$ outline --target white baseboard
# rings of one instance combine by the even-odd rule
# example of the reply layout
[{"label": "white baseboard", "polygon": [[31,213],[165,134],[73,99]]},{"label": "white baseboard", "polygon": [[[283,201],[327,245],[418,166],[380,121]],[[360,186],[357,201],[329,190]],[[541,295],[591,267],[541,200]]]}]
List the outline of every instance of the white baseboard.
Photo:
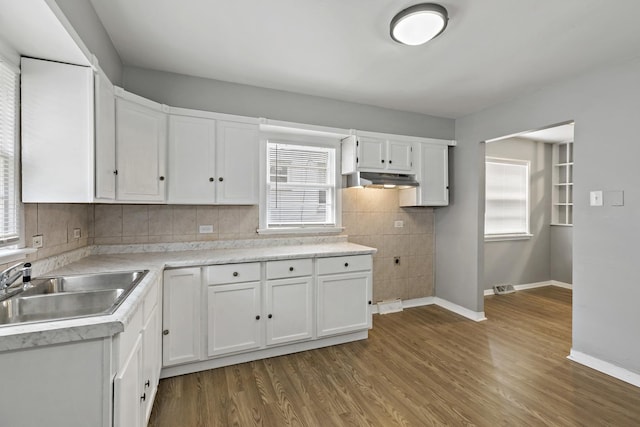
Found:
[{"label": "white baseboard", "polygon": [[[514,289],[517,291],[522,290],[537,288],[549,286],[555,286],[568,289],[572,289],[572,284],[567,283],[553,280],[545,281],[526,284],[514,285]],[[494,295],[493,289],[484,289],[484,296]]]},{"label": "white baseboard", "polygon": [[[484,312],[476,312],[438,297],[421,297],[423,298],[418,298],[406,300],[402,300],[403,309],[429,305],[434,305],[434,304],[474,321],[481,321],[486,320]],[[377,304],[372,306],[372,314],[379,314],[378,311]]]},{"label": "white baseboard", "polygon": [[633,372],[597,358],[593,357],[581,352],[571,349],[570,354],[567,358],[573,361],[623,381],[640,388],[640,374]]}]

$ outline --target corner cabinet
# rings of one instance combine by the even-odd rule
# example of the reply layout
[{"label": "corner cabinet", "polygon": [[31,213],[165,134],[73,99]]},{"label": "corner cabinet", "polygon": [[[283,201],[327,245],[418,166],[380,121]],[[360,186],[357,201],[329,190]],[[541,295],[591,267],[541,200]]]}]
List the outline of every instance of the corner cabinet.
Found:
[{"label": "corner cabinet", "polygon": [[449,201],[448,158],[449,141],[445,141],[433,140],[433,143],[422,143],[416,144],[417,158],[416,179],[420,184],[418,188],[404,189],[399,190],[399,204],[401,207],[422,206],[447,206]]},{"label": "corner cabinet", "polygon": [[[165,301],[164,310],[165,326],[164,345],[165,353],[162,377],[168,377],[253,360],[366,338],[371,324],[372,257],[367,254],[324,258],[307,258],[215,265],[202,268],[203,282],[199,292],[194,290],[198,282],[196,278],[196,268],[165,271]],[[200,308],[194,295],[203,295],[205,309],[190,311],[189,303]],[[177,276],[186,284],[176,295],[168,288],[176,286]],[[171,323],[171,329],[167,335],[167,319],[174,319],[181,312],[181,321]],[[194,343],[204,342],[205,354],[201,357]],[[183,358],[167,357],[168,349],[184,349],[172,350],[173,354],[185,354]],[[181,337],[182,344],[177,344],[176,336]],[[193,295],[185,299],[184,294]],[[202,331],[195,325],[202,325]]]},{"label": "corner cabinet", "polygon": [[168,202],[178,204],[257,204],[259,195],[258,162],[259,153],[258,146],[259,142],[257,121],[246,119],[242,121],[221,120],[220,116],[227,118],[231,116],[172,108],[171,110],[187,114],[201,114],[201,117],[178,114],[171,114],[169,120],[169,183]]},{"label": "corner cabinet", "polygon": [[116,118],[117,200],[128,202],[165,202],[167,125],[167,118],[162,105],[126,92],[120,88],[116,88]]}]

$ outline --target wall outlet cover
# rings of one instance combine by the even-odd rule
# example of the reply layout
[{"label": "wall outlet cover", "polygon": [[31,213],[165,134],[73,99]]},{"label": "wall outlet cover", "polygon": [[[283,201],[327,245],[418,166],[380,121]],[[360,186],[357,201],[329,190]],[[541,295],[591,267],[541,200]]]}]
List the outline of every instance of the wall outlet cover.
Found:
[{"label": "wall outlet cover", "polygon": [[603,206],[603,191],[599,190],[595,191],[591,191],[590,194],[590,206]]},{"label": "wall outlet cover", "polygon": [[404,222],[401,220],[396,220],[398,221],[394,221],[394,227],[397,228],[403,228],[404,226]]},{"label": "wall outlet cover", "polygon": [[43,246],[43,235],[34,235],[32,239],[32,247],[35,248],[42,248]]},{"label": "wall outlet cover", "polygon": [[77,239],[81,238],[81,229],[79,228],[75,228],[73,231],[73,236],[76,240]]}]

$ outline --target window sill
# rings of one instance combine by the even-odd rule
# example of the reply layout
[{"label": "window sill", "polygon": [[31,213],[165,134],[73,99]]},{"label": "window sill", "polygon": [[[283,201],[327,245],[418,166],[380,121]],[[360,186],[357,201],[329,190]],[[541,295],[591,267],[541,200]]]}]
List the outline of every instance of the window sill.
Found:
[{"label": "window sill", "polygon": [[28,254],[34,253],[38,250],[34,248],[23,248],[21,249],[0,249],[0,264],[8,263],[26,258]]},{"label": "window sill", "polygon": [[530,240],[533,235],[531,234],[502,234],[500,235],[485,235],[484,242],[502,241],[523,240]]},{"label": "window sill", "polygon": [[345,229],[342,227],[285,227],[281,228],[277,228],[257,229],[257,233],[261,235],[293,234],[336,234],[340,233]]}]

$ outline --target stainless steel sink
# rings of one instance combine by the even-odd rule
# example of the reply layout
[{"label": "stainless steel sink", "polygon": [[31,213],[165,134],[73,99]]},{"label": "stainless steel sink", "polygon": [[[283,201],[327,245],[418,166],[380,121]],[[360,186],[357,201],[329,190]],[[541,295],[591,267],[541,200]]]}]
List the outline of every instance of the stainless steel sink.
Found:
[{"label": "stainless steel sink", "polygon": [[33,286],[10,298],[0,302],[0,325],[65,319],[108,314],[112,314],[149,271],[141,271],[60,276],[47,277],[36,279],[32,282]]}]

